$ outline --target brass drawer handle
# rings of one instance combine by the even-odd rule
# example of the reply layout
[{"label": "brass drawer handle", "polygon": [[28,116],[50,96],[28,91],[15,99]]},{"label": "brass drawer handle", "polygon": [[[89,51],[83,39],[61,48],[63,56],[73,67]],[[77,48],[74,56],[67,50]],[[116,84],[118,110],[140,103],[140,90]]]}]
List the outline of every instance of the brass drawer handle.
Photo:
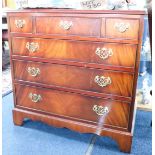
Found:
[{"label": "brass drawer handle", "polygon": [[119,32],[123,33],[127,30],[129,29],[130,25],[129,23],[115,23],[114,26]]},{"label": "brass drawer handle", "polygon": [[105,48],[100,48],[98,47],[95,52],[96,54],[97,55],[102,59],[104,60],[113,55],[112,49],[110,47],[109,49]]},{"label": "brass drawer handle", "polygon": [[29,98],[30,98],[32,102],[36,103],[42,100],[42,99],[41,95],[37,94],[29,93]]},{"label": "brass drawer handle", "polygon": [[60,21],[59,26],[65,30],[69,30],[73,24],[72,21]]},{"label": "brass drawer handle", "polygon": [[28,42],[26,43],[26,47],[29,51],[29,52],[33,53],[37,51],[39,48],[39,44],[35,42],[30,42],[32,43]]},{"label": "brass drawer handle", "polygon": [[112,82],[111,83],[111,78],[110,77],[98,76],[99,75],[95,76],[95,80],[94,78],[95,84],[96,82],[99,86],[104,87],[111,84]]},{"label": "brass drawer handle", "polygon": [[28,70],[28,72],[31,76],[35,77],[40,74],[40,69],[38,68],[32,67],[28,67],[27,72]]},{"label": "brass drawer handle", "polygon": [[94,105],[93,107],[93,111],[95,111],[97,115],[100,115],[101,116],[105,114],[109,113],[109,111],[108,107],[98,106],[99,105]]},{"label": "brass drawer handle", "polygon": [[26,22],[24,21],[26,20],[19,19],[17,20],[15,20],[16,29],[17,28],[23,28]]}]

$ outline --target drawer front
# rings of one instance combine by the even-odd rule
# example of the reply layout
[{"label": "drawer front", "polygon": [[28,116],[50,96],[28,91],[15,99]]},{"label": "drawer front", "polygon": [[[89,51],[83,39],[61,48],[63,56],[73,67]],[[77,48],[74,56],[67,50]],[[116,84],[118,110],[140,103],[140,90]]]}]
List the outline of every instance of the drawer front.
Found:
[{"label": "drawer front", "polygon": [[82,67],[78,67],[63,65],[54,64],[42,63],[27,62],[21,61],[14,61],[13,66],[14,64],[14,69],[15,79],[20,80],[36,82],[50,85],[59,86],[70,88],[78,89],[96,92],[102,93],[113,94],[123,96],[130,97],[132,96],[133,78],[133,74],[117,72],[115,71],[110,71],[94,69],[90,69]]},{"label": "drawer front", "polygon": [[[139,20],[132,20],[126,19],[128,20],[122,19],[112,19],[110,18],[106,20],[106,37],[111,38],[130,39],[134,39],[138,40],[139,24]],[[103,29],[103,35],[101,36],[104,36],[104,31]]]},{"label": "drawer front", "polygon": [[[94,37],[99,37],[100,35],[100,29],[101,21],[100,19],[90,18],[86,18],[68,17],[36,17],[36,33],[47,34],[52,34],[69,35],[87,36]],[[46,29],[45,27],[46,24]]]},{"label": "drawer front", "polygon": [[130,107],[128,103],[101,99],[90,97],[88,97],[76,94],[53,90],[34,87],[23,86],[21,85],[16,85],[15,87],[16,97],[16,101],[17,105],[39,110],[60,115],[72,117],[74,118],[86,120],[95,122],[102,125],[105,124],[114,126],[118,126],[123,128],[127,128],[129,117],[129,113]]},{"label": "drawer front", "polygon": [[67,41],[63,40],[45,39],[23,38],[13,38],[12,43],[13,51],[13,55],[28,56],[33,57],[37,57],[51,59],[55,59],[71,61],[77,61],[81,62],[94,63],[112,65],[117,66],[134,67],[135,63],[136,54],[137,46],[135,45],[127,44],[103,43],[80,41]]},{"label": "drawer front", "polygon": [[32,17],[26,17],[20,16],[22,17],[10,17],[10,31],[12,32],[27,33],[32,33]]}]

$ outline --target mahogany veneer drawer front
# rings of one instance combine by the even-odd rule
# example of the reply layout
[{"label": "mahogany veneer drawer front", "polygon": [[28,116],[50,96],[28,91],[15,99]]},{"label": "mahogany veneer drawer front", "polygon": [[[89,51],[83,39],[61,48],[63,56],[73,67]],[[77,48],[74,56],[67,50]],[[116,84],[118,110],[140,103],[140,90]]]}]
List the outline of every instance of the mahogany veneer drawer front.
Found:
[{"label": "mahogany veneer drawer front", "polygon": [[103,113],[95,110],[96,107],[104,108],[107,114],[105,115],[107,115],[103,123],[107,125],[118,126],[118,127],[127,128],[128,124],[129,114],[130,108],[130,104],[125,102],[120,102],[89,97],[76,94],[53,90],[34,87],[30,87],[22,85],[16,85],[15,88],[17,105],[18,105],[38,110],[41,110],[45,112],[52,113],[60,115],[72,117],[78,119],[90,121],[98,123],[102,119],[103,115]]},{"label": "mahogany veneer drawer front", "polygon": [[[106,20],[106,37],[111,38],[123,38],[134,39],[138,39],[139,25],[139,20],[135,20],[123,19],[114,18],[112,19],[110,18]],[[104,36],[104,31],[103,29],[103,35],[101,36]]]},{"label": "mahogany veneer drawer front", "polygon": [[42,121],[50,125],[58,127],[65,127],[83,133],[93,133],[102,136],[108,136],[117,141],[121,151],[126,152],[130,152],[134,127],[136,107],[135,104],[136,88],[140,58],[140,52],[142,41],[144,11],[106,10],[83,10],[61,9],[27,9],[8,12],[9,34],[11,57],[11,64],[15,106],[13,110],[13,116],[14,124],[18,125],[22,125],[25,117],[33,120]]},{"label": "mahogany veneer drawer front", "polygon": [[32,17],[28,16],[29,17],[18,16],[16,17],[11,17],[9,23],[10,21],[10,31],[12,32],[27,33],[32,33],[33,30],[32,27],[33,22]]},{"label": "mahogany veneer drawer front", "polygon": [[[75,35],[95,37],[99,37],[100,35],[100,33],[101,19],[90,18],[86,18],[68,17],[36,17],[36,33],[47,34],[56,34],[71,35]],[[46,29],[45,30],[45,25],[47,25]]]},{"label": "mahogany veneer drawer front", "polygon": [[93,91],[103,93],[115,94],[116,95],[131,97],[132,96],[133,78],[133,74],[131,73],[125,73],[121,72],[92,69],[85,68],[83,67],[79,67],[64,65],[55,64],[43,63],[39,63],[19,61],[14,61],[13,63],[14,67],[14,71],[15,79],[19,80],[35,82],[51,85],[60,86],[69,88],[80,89],[89,91]]},{"label": "mahogany veneer drawer front", "polygon": [[28,38],[24,38],[18,37],[20,38],[13,38],[12,43],[13,51],[13,55],[27,56],[51,59],[62,60],[74,61],[91,63],[102,64],[130,67],[134,67],[136,58],[136,55],[137,45],[127,44],[105,43],[82,41],[73,41],[50,39]]}]

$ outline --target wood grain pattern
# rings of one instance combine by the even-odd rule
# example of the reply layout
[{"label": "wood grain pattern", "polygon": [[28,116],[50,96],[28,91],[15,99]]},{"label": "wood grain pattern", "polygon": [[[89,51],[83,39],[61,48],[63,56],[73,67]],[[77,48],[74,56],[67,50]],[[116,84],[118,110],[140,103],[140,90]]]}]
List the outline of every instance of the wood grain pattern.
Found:
[{"label": "wood grain pattern", "polygon": [[[33,57],[37,57],[49,59],[61,60],[81,62],[110,65],[119,66],[130,67],[134,67],[137,47],[136,45],[128,44],[118,44],[104,43],[81,41],[75,41],[50,39],[32,38],[28,38],[16,37],[12,39],[13,55],[28,56]],[[113,54],[105,59],[103,59],[98,55],[96,53],[97,48],[105,48],[109,50],[112,49]],[[26,48],[26,44],[27,42],[31,43],[32,42],[38,43],[39,47],[39,49],[35,52],[31,52]]]},{"label": "wood grain pattern", "polygon": [[[138,39],[139,25],[139,20],[124,19],[120,19],[114,18],[113,19],[109,18],[110,19],[106,19],[106,37],[109,38],[115,38],[130,39],[136,39],[136,40]],[[129,28],[124,32],[119,32],[117,28],[115,26],[116,23],[120,24],[122,23],[126,25],[127,24],[129,24]],[[104,33],[103,34],[104,36]]]},{"label": "wood grain pattern", "polygon": [[[17,17],[15,16],[9,18],[10,22],[10,30],[11,32],[26,33],[32,33],[33,32],[32,28],[32,24],[33,20],[32,22],[32,17],[26,16],[22,16],[22,15]],[[15,24],[15,20],[24,20],[25,22],[24,26],[21,28],[17,28]]]},{"label": "wood grain pattern", "polygon": [[[14,67],[15,79],[20,80],[36,82],[50,85],[63,86],[61,87],[73,88],[91,91],[96,91],[94,92],[113,94],[117,95],[130,97],[132,96],[133,78],[133,74],[117,72],[113,71],[100,70],[94,69],[90,69],[79,67],[70,66],[64,65],[53,64],[53,65],[46,63],[39,63],[19,61],[14,61]],[[97,75],[100,76],[110,77],[112,82],[111,84],[104,87],[99,86],[94,80]],[[28,72],[28,67],[32,67],[39,68],[40,72],[40,74],[39,75],[35,77],[31,76]]]},{"label": "wood grain pattern", "polygon": [[118,66],[114,65],[101,64],[95,63],[91,63],[76,61],[71,61],[60,59],[48,59],[40,57],[36,57],[24,56],[16,55],[12,55],[12,59],[15,60],[20,60],[29,61],[40,62],[47,63],[56,64],[67,65],[81,67],[92,68],[97,69],[110,70],[117,71],[128,72],[133,73],[135,72],[135,68],[131,67]]},{"label": "wood grain pattern", "polygon": [[[16,99],[17,105],[20,105],[25,107],[29,107],[29,108],[41,110],[45,112],[54,113],[59,115],[73,117],[79,119],[84,119],[84,120],[96,122],[97,124],[101,123],[101,127],[104,124],[121,127],[123,128],[127,128],[128,124],[129,112],[130,106],[128,103],[99,99],[91,97],[88,97],[76,94],[53,90],[40,88],[36,87],[29,87],[20,85],[16,85],[15,87],[16,93]],[[93,110],[93,105],[99,105],[104,107],[108,107],[109,111],[109,113],[102,116],[97,115]],[[42,100],[36,103],[32,102],[29,96],[30,93],[35,94],[41,95]]]},{"label": "wood grain pattern", "polygon": [[[58,34],[73,35],[87,36],[94,37],[92,36],[99,37],[100,35],[100,29],[101,21],[100,19],[82,18],[64,17],[36,17],[36,33],[54,34]],[[70,29],[66,30],[61,27],[60,24],[61,20],[62,21],[72,22],[72,27],[71,25]],[[46,29],[45,30],[45,25],[47,25]]]},{"label": "wood grain pattern", "polygon": [[64,35],[58,35],[44,34],[40,34],[32,33],[34,34],[29,33],[31,34],[27,33],[22,33],[14,32],[9,34],[11,35],[9,36],[14,37],[24,37],[31,38],[29,37],[36,38],[42,38],[46,39],[47,38],[52,39],[67,40],[85,41],[101,42],[101,43],[105,42],[112,43],[119,43],[117,44],[124,43],[129,44],[138,45],[139,41],[137,39],[133,39],[117,38],[118,39],[112,38],[107,38],[97,37],[99,38],[95,37],[82,36]]},{"label": "wood grain pattern", "polygon": [[83,95],[90,97],[94,97],[108,99],[120,101],[124,101],[130,103],[131,103],[132,97],[128,97],[116,95],[112,94],[102,93],[90,91],[88,91],[80,89],[71,88],[59,86],[51,85],[40,83],[27,81],[15,79],[13,79],[13,83],[16,84],[31,85],[38,87],[46,88],[51,89],[62,91],[68,92],[75,93]]}]

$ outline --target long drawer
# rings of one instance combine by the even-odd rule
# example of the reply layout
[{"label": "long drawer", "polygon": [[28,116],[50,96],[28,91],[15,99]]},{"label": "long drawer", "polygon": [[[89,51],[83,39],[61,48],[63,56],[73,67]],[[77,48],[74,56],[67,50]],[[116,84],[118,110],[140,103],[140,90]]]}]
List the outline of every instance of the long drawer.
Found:
[{"label": "long drawer", "polygon": [[35,87],[31,87],[22,85],[15,84],[16,100],[16,104],[21,106],[30,108],[43,111],[46,112],[75,118],[94,122],[102,126],[104,124],[121,127],[123,128],[127,128],[129,118],[130,104],[123,102],[114,101],[110,100],[106,100],[97,98],[89,97],[76,94],[53,90]]},{"label": "long drawer", "polygon": [[55,64],[44,63],[40,63],[27,61],[13,61],[15,79],[18,80],[28,81],[46,84],[48,85],[52,85],[70,88],[79,89],[89,91],[111,94],[123,96],[130,97],[132,96],[132,92],[133,82],[134,75],[130,73],[126,73],[115,71],[110,71],[95,69],[80,67],[71,66]]},{"label": "long drawer", "polygon": [[30,38],[26,38],[16,37],[18,38],[13,38],[12,43],[13,51],[13,55],[27,56],[51,59],[62,60],[73,61],[91,63],[111,65],[115,66],[134,67],[135,63],[136,53],[137,47],[138,46],[129,44],[103,43],[96,42],[78,41],[57,40],[55,39],[44,39]]}]

